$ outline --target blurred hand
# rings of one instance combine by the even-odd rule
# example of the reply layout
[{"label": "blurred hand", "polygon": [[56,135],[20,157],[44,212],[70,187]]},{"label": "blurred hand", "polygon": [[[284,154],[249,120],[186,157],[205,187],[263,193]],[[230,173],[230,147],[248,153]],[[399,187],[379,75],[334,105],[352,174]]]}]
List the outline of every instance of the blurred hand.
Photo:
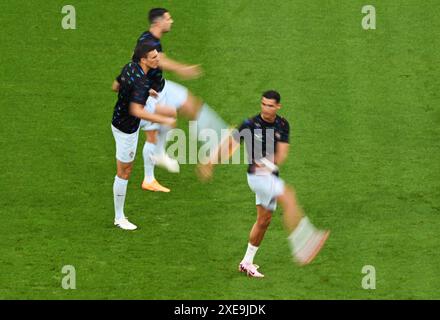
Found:
[{"label": "blurred hand", "polygon": [[172,117],[166,117],[163,123],[163,124],[168,126],[172,128],[175,128],[176,124],[176,118]]},{"label": "blurred hand", "polygon": [[192,65],[181,68],[179,71],[179,75],[183,78],[188,80],[193,79],[195,79],[201,76],[202,74],[202,70],[200,66],[201,65]]},{"label": "blurred hand", "polygon": [[158,92],[153,89],[150,89],[149,91],[149,95],[154,98],[157,98],[159,96]]}]

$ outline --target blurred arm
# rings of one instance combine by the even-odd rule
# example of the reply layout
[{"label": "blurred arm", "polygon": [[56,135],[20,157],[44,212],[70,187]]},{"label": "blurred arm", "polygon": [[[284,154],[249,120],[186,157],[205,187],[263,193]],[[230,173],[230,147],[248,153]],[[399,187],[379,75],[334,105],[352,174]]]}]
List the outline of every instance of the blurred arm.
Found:
[{"label": "blurred arm", "polygon": [[200,164],[198,167],[198,172],[199,178],[203,181],[207,181],[212,177],[214,165],[218,163],[223,159],[229,159],[239,147],[240,143],[235,140],[232,136],[228,136],[228,138],[224,140],[214,152],[206,164]]},{"label": "blurred arm", "polygon": [[277,149],[275,156],[275,163],[278,167],[279,166],[283,163],[284,163],[287,158],[289,150],[289,144],[284,142],[278,142]]},{"label": "blurred arm", "polygon": [[160,58],[159,67],[164,70],[172,72],[185,79],[191,79],[199,77],[202,73],[199,65],[187,65],[176,61],[169,58],[161,51]]},{"label": "blurred arm", "polygon": [[117,92],[119,92],[120,85],[118,81],[116,80],[114,80],[112,84],[112,91]]},{"label": "blurred arm", "polygon": [[153,113],[148,112],[145,110],[143,105],[133,102],[131,102],[130,105],[130,110],[129,110],[131,115],[138,118],[156,123],[165,124],[169,126],[174,126],[176,121],[176,119],[172,117],[169,117]]}]

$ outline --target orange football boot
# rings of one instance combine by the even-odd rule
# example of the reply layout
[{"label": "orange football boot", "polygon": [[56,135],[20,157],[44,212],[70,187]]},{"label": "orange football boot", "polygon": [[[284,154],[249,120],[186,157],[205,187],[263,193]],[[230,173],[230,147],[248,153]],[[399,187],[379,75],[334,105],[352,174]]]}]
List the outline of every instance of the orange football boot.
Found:
[{"label": "orange football boot", "polygon": [[142,184],[142,189],[156,192],[163,192],[167,193],[171,190],[167,188],[158,183],[159,182],[155,179],[150,183],[148,183],[144,180]]}]

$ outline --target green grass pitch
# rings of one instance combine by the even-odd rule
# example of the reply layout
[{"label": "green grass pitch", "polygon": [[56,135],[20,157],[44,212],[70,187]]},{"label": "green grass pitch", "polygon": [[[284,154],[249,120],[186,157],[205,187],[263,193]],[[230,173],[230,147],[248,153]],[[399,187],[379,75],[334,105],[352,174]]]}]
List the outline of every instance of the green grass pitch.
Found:
[{"label": "green grass pitch", "polygon": [[[366,1],[352,0],[192,1],[31,1],[22,3],[3,1],[0,5],[1,16],[0,51],[1,150],[0,299],[440,299],[439,255],[440,237],[440,100],[439,96],[440,6],[438,0]],[[173,190],[170,194],[144,193],[140,188],[143,172],[140,148],[128,190],[125,213],[141,228],[134,232],[124,232],[113,227],[112,185],[115,172],[114,141],[109,127],[116,96],[109,90],[112,80],[128,60],[137,38],[146,28],[146,12],[153,6],[168,7],[175,20],[172,32],[165,36],[163,44],[168,56],[184,61],[203,64],[204,77],[182,83],[213,106],[226,121],[234,125],[259,111],[260,92],[273,87],[282,93],[283,114],[292,125],[290,156],[280,172],[285,181],[295,187],[303,208],[317,226],[333,230],[323,251],[311,265],[300,269],[291,260],[279,209],[255,259],[267,278],[250,279],[237,272],[255,216],[254,197],[246,184],[245,165],[218,166],[214,181],[201,186],[194,174],[194,165],[184,165],[179,176],[156,169],[158,179]],[[362,30],[362,5],[373,4],[377,11],[377,30]],[[77,30],[63,30],[61,8],[67,4],[76,6]],[[63,265],[76,267],[77,290],[64,290],[61,286]],[[376,266],[376,290],[362,290],[362,266]]]}]

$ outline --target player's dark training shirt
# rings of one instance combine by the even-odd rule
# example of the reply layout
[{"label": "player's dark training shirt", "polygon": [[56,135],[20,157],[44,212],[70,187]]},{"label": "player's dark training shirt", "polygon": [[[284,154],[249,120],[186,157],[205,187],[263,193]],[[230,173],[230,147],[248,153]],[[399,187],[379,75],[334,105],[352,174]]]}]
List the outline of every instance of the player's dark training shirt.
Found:
[{"label": "player's dark training shirt", "polygon": [[143,105],[145,105],[147,99],[152,85],[152,80],[145,74],[140,65],[134,62],[130,62],[122,69],[121,73],[118,77],[120,87],[118,95],[118,99],[115,106],[113,114],[112,125],[121,131],[130,134],[135,132],[138,130],[140,123],[140,119],[131,115],[129,112],[130,103],[133,102]]},{"label": "player's dark training shirt", "polygon": [[[237,129],[233,135],[234,139],[238,142],[245,140],[246,144],[246,148],[249,164],[248,169],[248,173],[255,173],[256,166],[256,161],[264,157],[273,162],[274,162],[274,158],[277,148],[277,143],[280,142],[289,143],[289,135],[290,127],[287,120],[277,115],[275,120],[272,124],[263,120],[260,114],[252,118],[245,120]],[[274,172],[275,175],[278,175],[278,172]]]},{"label": "player's dark training shirt", "polygon": [[[153,78],[153,84],[152,88],[156,91],[158,92],[162,91],[163,88],[165,84],[165,81],[163,77],[163,71],[159,68],[155,69],[153,69],[149,70],[148,75],[152,80]],[[158,52],[163,52],[160,40],[152,35],[149,31],[145,31],[139,38],[137,42],[137,46],[138,45],[142,43],[147,43],[155,47]]]}]

